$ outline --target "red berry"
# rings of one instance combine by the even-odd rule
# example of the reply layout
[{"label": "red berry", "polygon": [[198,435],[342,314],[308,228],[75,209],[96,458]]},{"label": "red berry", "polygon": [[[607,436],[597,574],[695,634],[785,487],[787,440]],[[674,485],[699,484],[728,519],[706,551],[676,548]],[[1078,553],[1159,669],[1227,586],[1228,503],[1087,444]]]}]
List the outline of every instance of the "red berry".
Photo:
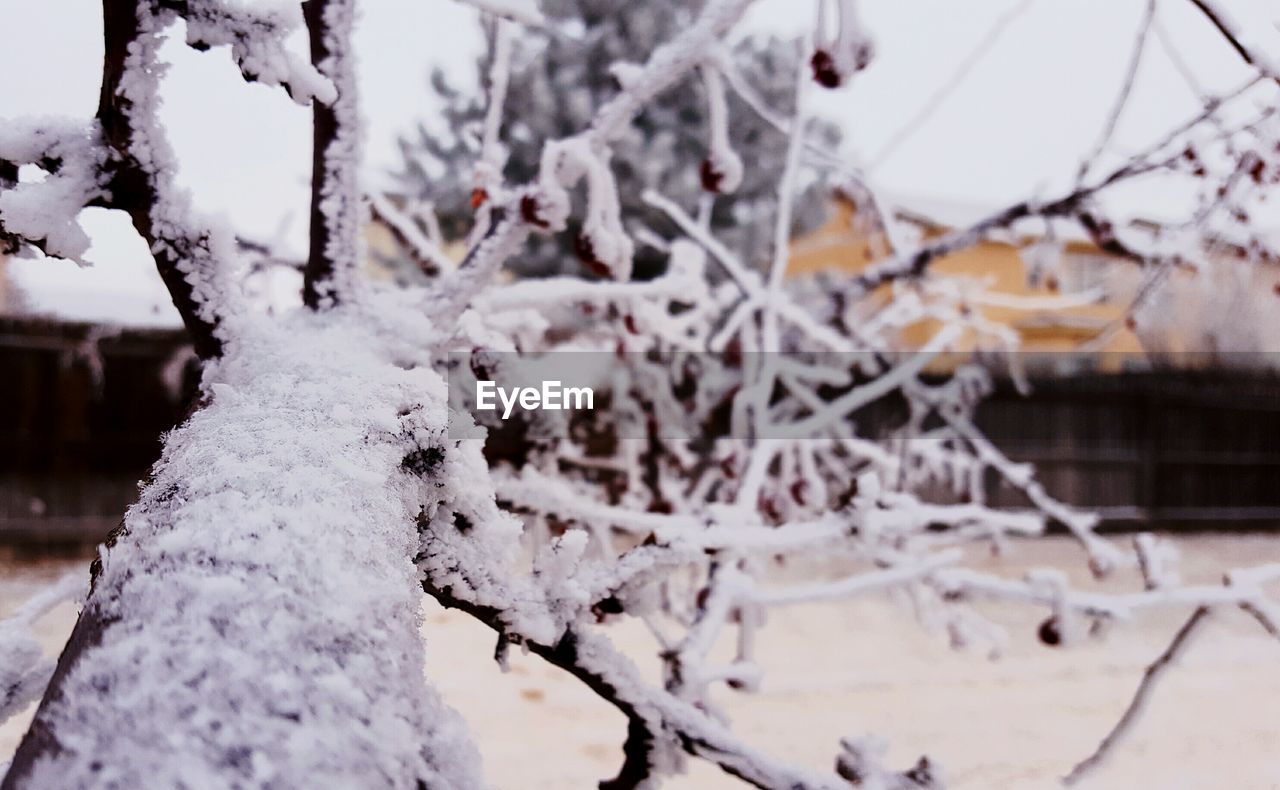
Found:
[{"label": "red berry", "polygon": [[587,234],[580,232],[574,238],[574,249],[577,256],[592,272],[602,277],[609,277],[611,273],[610,268],[596,257],[593,244],[590,238]]},{"label": "red berry", "polygon": [[541,216],[537,200],[531,195],[524,195],[521,199],[519,205],[521,215],[524,221],[541,228],[546,228],[550,226]]},{"label": "red berry", "polygon": [[737,367],[742,363],[743,357],[742,345],[739,338],[734,337],[726,346],[723,352],[723,360],[726,365],[732,367]]},{"label": "red berry", "polygon": [[1038,636],[1041,642],[1046,645],[1055,647],[1060,645],[1062,640],[1061,634],[1058,622],[1056,617],[1051,616],[1042,622],[1038,629]]},{"label": "red berry", "polygon": [[796,480],[790,487],[790,492],[793,499],[798,505],[805,505],[805,496],[808,486],[804,480]]},{"label": "red berry", "polygon": [[824,87],[831,89],[839,87],[842,81],[841,77],[830,54],[823,50],[816,50],[811,59],[811,65],[815,81]]},{"label": "red berry", "polygon": [[724,174],[716,170],[710,159],[704,159],[700,167],[700,178],[703,189],[711,193],[719,193]]},{"label": "red berry", "polygon": [[1252,160],[1252,164],[1249,172],[1250,176],[1256,183],[1261,184],[1265,173],[1266,165],[1264,161],[1259,157],[1254,156]]}]

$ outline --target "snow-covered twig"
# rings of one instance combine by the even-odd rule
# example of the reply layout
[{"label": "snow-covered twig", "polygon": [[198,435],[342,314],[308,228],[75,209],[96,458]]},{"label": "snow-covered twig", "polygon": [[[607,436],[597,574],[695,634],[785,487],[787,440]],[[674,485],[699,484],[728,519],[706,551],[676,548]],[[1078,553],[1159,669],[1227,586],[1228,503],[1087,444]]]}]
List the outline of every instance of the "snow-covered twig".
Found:
[{"label": "snow-covered twig", "polygon": [[509,20],[535,28],[541,27],[546,24],[546,20],[538,7],[537,0],[459,0],[464,4],[472,6],[483,12],[503,20]]},{"label": "snow-covered twig", "polygon": [[433,270],[436,274],[453,270],[454,263],[432,239],[418,227],[416,223],[393,203],[391,199],[383,195],[372,194],[368,197],[372,215],[386,224],[405,249],[409,250],[421,268]]}]

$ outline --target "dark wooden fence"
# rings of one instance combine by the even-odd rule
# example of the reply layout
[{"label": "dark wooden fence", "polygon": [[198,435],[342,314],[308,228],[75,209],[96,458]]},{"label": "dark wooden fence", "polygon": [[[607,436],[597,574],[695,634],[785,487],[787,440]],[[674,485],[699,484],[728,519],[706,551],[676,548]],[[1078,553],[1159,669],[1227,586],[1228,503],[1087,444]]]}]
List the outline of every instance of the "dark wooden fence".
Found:
[{"label": "dark wooden fence", "polygon": [[0,544],[95,543],[114,527],[136,495],[138,482],[159,455],[161,435],[179,422],[194,389],[195,373],[182,332],[158,330],[111,330],[89,325],[0,317],[0,478]]},{"label": "dark wooden fence", "polygon": [[[1156,371],[1152,372],[1039,378],[1026,398],[1004,382],[980,408],[978,421],[993,441],[1015,460],[1033,462],[1048,491],[1065,501],[1100,512],[1109,526],[1153,528],[1280,528],[1280,377],[1272,373]],[[193,395],[196,371],[181,332],[132,330],[113,333],[87,325],[0,317],[0,544],[92,543],[107,535],[136,495],[138,482],[159,455],[161,435],[180,421]],[[1013,506],[1026,505],[1020,494],[991,478],[990,501]]]},{"label": "dark wooden fence", "polygon": [[[1078,376],[1033,380],[1030,397],[1022,397],[1006,382],[979,408],[978,421],[993,441],[1013,459],[1032,462],[1047,490],[1065,501],[1099,512],[1109,526],[1153,528],[1274,528],[1280,526],[1280,375],[1265,372],[1170,370]],[[991,480],[992,502],[1021,505],[1021,495]]]}]

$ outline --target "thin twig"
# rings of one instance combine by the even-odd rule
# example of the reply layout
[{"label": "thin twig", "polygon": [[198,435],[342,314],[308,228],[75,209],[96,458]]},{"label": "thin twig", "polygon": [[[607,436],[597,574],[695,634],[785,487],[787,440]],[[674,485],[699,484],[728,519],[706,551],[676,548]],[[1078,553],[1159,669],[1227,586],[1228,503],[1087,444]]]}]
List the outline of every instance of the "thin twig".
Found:
[{"label": "thin twig", "polygon": [[982,37],[972,51],[954,70],[950,78],[922,103],[917,112],[892,135],[887,142],[871,159],[867,167],[868,172],[872,172],[883,164],[928,121],[949,96],[954,92],[992,49],[1007,27],[1027,10],[1035,0],[1024,0],[1001,15]]},{"label": "thin twig", "polygon": [[1148,667],[1129,705],[1115,726],[1103,739],[1093,754],[1076,765],[1062,781],[1067,785],[1074,785],[1104,762],[1115,746],[1128,732],[1140,717],[1158,682],[1188,644],[1191,637],[1210,610],[1209,606],[1198,607],[1176,634],[1168,646]]},{"label": "thin twig", "polygon": [[1218,5],[1211,0],[1190,0],[1214,26],[1243,61],[1257,69],[1268,78],[1280,83],[1280,70],[1260,53],[1243,43],[1240,39],[1234,23]]},{"label": "thin twig", "polygon": [[1147,8],[1139,28],[1122,85],[1106,121],[1102,132],[1091,153],[1081,161],[1076,178],[1077,185],[1082,184],[1096,159],[1103,154],[1111,140],[1128,103],[1146,47],[1155,17],[1156,9],[1155,0],[1148,0]]}]

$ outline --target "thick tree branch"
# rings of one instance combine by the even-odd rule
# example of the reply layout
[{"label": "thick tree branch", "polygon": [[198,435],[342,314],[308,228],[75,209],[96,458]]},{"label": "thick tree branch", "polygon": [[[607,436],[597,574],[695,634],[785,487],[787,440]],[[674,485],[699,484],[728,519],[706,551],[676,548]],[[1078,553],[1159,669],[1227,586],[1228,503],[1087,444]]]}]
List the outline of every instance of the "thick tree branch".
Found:
[{"label": "thick tree branch", "polygon": [[210,305],[197,290],[199,280],[212,274],[209,270],[216,264],[208,232],[192,232],[166,218],[157,223],[157,208],[168,174],[159,172],[153,159],[144,162],[139,156],[141,124],[151,122],[141,117],[153,108],[138,108],[122,84],[130,70],[149,68],[152,64],[130,60],[145,58],[146,48],[136,44],[151,32],[142,30],[143,6],[138,0],[103,0],[104,43],[103,77],[96,116],[104,143],[113,154],[109,166],[110,206],[127,211],[134,225],[151,247],[159,272],[190,335],[196,354],[206,359],[221,355],[222,342],[217,333],[220,305]]}]

